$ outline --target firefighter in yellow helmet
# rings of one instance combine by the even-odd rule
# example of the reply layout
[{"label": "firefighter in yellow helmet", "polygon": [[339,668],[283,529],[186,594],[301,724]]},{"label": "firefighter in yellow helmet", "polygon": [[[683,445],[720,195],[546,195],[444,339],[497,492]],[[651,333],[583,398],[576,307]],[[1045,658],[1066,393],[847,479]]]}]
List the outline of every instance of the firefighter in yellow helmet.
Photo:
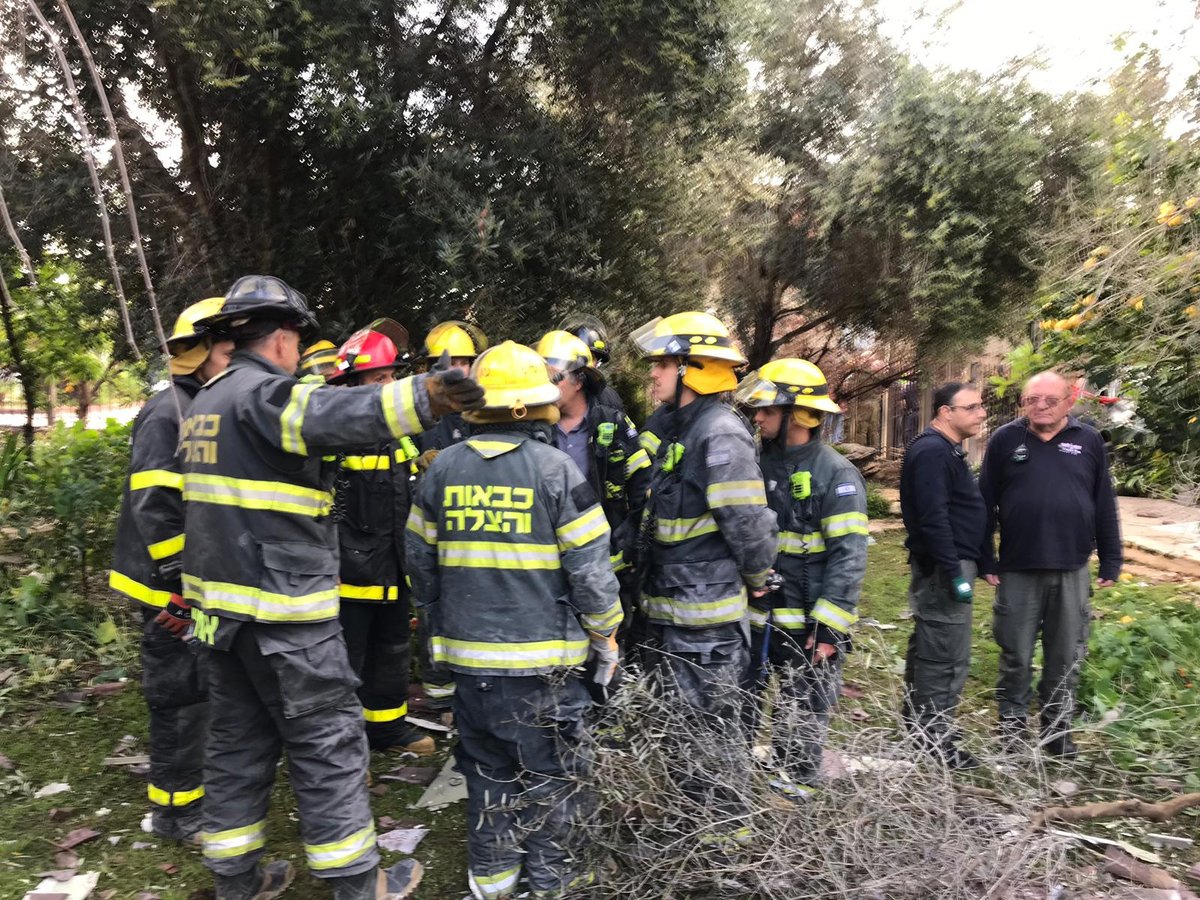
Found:
[{"label": "firefighter in yellow helmet", "polygon": [[177,319],[168,342],[173,388],[156,393],[138,414],[131,436],[131,460],[118,523],[109,585],[142,607],[143,633],[141,644],[144,695],[149,709],[151,771],[148,784],[152,832],[166,839],[194,841],[200,830],[204,744],[208,729],[205,677],[198,664],[197,645],[183,640],[190,624],[189,612],[182,606],[181,559],[184,541],[183,479],[176,457],[180,429],[179,410],[185,415],[200,386],[226,369],[234,342],[217,331],[197,325],[197,321],[220,311],[224,298],[204,299],[186,308]]},{"label": "firefighter in yellow helmet", "polygon": [[[778,788],[790,794],[804,796],[820,779],[822,747],[831,712],[836,705],[844,657],[850,648],[850,630],[857,618],[857,604],[866,568],[868,532],[865,482],[852,463],[820,439],[823,416],[841,411],[831,398],[825,376],[817,366],[803,359],[787,358],[772,361],[743,378],[734,399],[751,409],[762,440],[761,465],[766,482],[768,502],[780,521],[779,552],[774,566],[782,581],[780,588],[751,603],[752,667],[746,686],[762,693],[774,667],[779,673],[784,694],[793,698],[804,718],[781,717],[772,730]],[[757,723],[757,705],[746,708],[752,733]]]},{"label": "firefighter in yellow helmet", "polygon": [[607,686],[617,667],[616,630],[622,618],[617,582],[609,562],[609,527],[597,495],[569,456],[551,445],[550,430],[557,421],[559,392],[542,358],[531,348],[507,341],[481,354],[471,371],[485,392],[485,407],[465,414],[473,429],[466,441],[444,450],[421,479],[408,523],[408,560],[415,602],[426,607],[434,659],[453,673],[455,718],[460,737],[455,753],[468,787],[469,887],[476,898],[514,897],[522,871],[534,897],[558,897],[590,882],[593,874],[579,869],[580,841],[586,833],[576,820],[583,731],[589,696],[576,670],[592,656],[591,679]]},{"label": "firefighter in yellow helmet", "polygon": [[[465,372],[469,370],[476,357],[488,348],[488,340],[482,331],[472,324],[456,320],[440,322],[432,328],[426,337],[421,353],[427,366],[432,367],[444,354],[449,357],[450,365]],[[421,697],[414,706],[440,717],[444,724],[450,724],[452,720],[450,712],[454,687],[453,680],[447,671],[433,668],[427,656],[428,641],[424,639],[423,622],[419,627],[417,667],[421,681]],[[414,439],[420,452],[416,464],[418,471],[423,472],[443,449],[465,440],[470,427],[460,414],[452,414],[443,417],[435,426]]]},{"label": "firefighter in yellow helmet", "polygon": [[[641,576],[640,613],[647,618],[646,639],[640,654],[646,666],[667,688],[704,715],[720,720],[736,720],[740,713],[737,687],[743,683],[750,660],[745,625],[748,595],[764,594],[776,550],[776,518],[767,505],[755,448],[747,422],[732,409],[726,396],[738,384],[734,369],[745,362],[722,322],[705,312],[684,312],[649,322],[630,336],[639,350],[652,364],[651,377],[655,399],[666,404],[662,444],[652,469],[650,495],[643,517],[637,558]],[[733,819],[744,812],[730,803]]]},{"label": "firefighter in yellow helmet", "polygon": [[305,348],[300,359],[296,374],[298,378],[315,383],[324,383],[326,378],[336,370],[339,359],[338,354],[338,348],[331,341],[322,339]]}]

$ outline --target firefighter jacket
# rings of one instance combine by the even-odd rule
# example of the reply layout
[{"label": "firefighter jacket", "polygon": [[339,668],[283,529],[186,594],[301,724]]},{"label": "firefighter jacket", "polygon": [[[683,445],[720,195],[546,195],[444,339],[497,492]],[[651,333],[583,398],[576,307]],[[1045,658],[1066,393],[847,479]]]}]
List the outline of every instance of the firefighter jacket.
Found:
[{"label": "firefighter jacket", "polygon": [[753,442],[743,419],[716,396],[703,396],[672,413],[652,474],[650,493],[642,526],[643,548],[639,562],[643,575],[641,606],[652,623],[687,628],[697,628],[740,622],[747,614],[747,587],[762,588],[775,557],[777,531],[775,514],[768,508]]},{"label": "firefighter jacket", "polygon": [[421,453],[431,449],[443,450],[464,440],[470,432],[470,425],[465,421],[460,413],[449,413],[441,418],[435,425],[414,439]]},{"label": "firefighter jacket", "polygon": [[651,461],[656,459],[662,446],[662,439],[664,434],[669,427],[671,415],[674,411],[674,405],[666,403],[662,403],[655,408],[645,422],[639,435],[639,444],[647,453]]},{"label": "firefighter jacket", "polygon": [[181,594],[181,563],[184,541],[183,477],[176,456],[180,427],[179,412],[186,413],[201,384],[193,375],[174,377],[174,390],[163,390],[151,397],[137,416],[131,435],[131,460],[117,527],[113,561],[109,579],[110,587],[147,607],[160,608],[166,606],[172,593]]},{"label": "firefighter jacket", "polygon": [[617,581],[609,561],[609,527],[597,497],[568,455],[550,446],[548,425],[492,426],[474,430],[471,438],[442,452],[422,477],[408,521],[407,561],[416,603],[426,609],[433,660],[459,673],[528,676],[584,664],[589,648],[587,630],[610,634],[622,620]]},{"label": "firefighter jacket", "polygon": [[197,395],[183,424],[180,452],[183,467],[188,539],[183,556],[184,597],[205,614],[197,620],[197,637],[208,641],[209,616],[272,623],[311,623],[336,619],[338,612],[338,539],[330,516],[335,465],[322,459],[323,455],[417,433],[432,420],[422,375],[381,386],[331,387],[302,382],[256,354],[238,350],[226,372],[207,383]]},{"label": "firefighter jacket", "polygon": [[376,446],[371,452],[349,453],[340,458],[340,467],[335,486],[334,518],[337,522],[340,560],[339,594],[342,600],[394,602],[407,595],[403,571],[404,529],[410,506],[414,459],[420,454],[413,439],[408,436]]},{"label": "firefighter jacket", "polygon": [[586,430],[589,436],[589,469],[585,476],[598,497],[612,532],[610,560],[616,569],[624,568],[622,545],[633,543],[648,489],[651,464],[649,454],[639,445],[637,426],[619,409],[593,400],[589,404],[586,420]]},{"label": "firefighter jacket", "polygon": [[[844,644],[857,617],[856,610],[866,566],[868,541],[866,487],[861,475],[849,460],[815,436],[806,444],[785,448],[778,440],[765,443],[761,463],[770,508],[776,513],[780,531],[776,570],[783,578],[782,588],[762,599],[772,602],[771,625],[794,634],[813,630],[819,643]],[[766,611],[751,609],[751,626],[762,627],[766,620]]]}]

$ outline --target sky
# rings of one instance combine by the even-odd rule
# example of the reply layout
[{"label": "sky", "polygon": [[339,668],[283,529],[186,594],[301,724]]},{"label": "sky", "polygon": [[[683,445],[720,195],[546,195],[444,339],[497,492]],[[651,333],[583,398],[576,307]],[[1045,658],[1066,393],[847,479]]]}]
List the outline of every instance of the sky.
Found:
[{"label": "sky", "polygon": [[[1035,87],[1054,93],[1085,89],[1119,66],[1124,54],[1113,47],[1113,39],[1120,34],[1127,38],[1127,54],[1143,42],[1160,50],[1166,60],[1175,60],[1176,88],[1196,68],[1200,55],[1200,24],[1196,21],[1200,0],[960,0],[877,0],[886,33],[923,63],[955,69],[972,68],[986,75],[1000,70],[1012,58],[1040,52],[1047,66],[1029,75]],[[936,29],[937,14],[945,12],[942,30]],[[924,8],[933,15],[920,15]]]}]

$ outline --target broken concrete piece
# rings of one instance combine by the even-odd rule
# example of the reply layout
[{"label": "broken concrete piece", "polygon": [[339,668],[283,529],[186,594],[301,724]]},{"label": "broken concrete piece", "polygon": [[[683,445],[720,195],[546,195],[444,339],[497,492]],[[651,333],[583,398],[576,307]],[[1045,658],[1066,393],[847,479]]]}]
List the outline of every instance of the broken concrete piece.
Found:
[{"label": "broken concrete piece", "polygon": [[414,804],[412,808],[439,809],[452,803],[461,801],[466,799],[467,793],[465,778],[454,769],[455,761],[452,756],[446,763],[438,775],[426,790],[420,799]]},{"label": "broken concrete piece", "polygon": [[67,783],[50,783],[37,790],[33,795],[35,799],[39,799],[70,791],[72,787]]},{"label": "broken concrete piece", "polygon": [[99,878],[99,872],[91,872],[77,875],[64,882],[57,882],[52,878],[45,879],[32,891],[25,895],[24,900],[85,900],[95,888]]},{"label": "broken concrete piece", "polygon": [[429,832],[427,828],[420,827],[416,828],[404,828],[396,829],[377,835],[377,842],[380,847],[387,850],[411,855],[416,849],[420,842]]}]

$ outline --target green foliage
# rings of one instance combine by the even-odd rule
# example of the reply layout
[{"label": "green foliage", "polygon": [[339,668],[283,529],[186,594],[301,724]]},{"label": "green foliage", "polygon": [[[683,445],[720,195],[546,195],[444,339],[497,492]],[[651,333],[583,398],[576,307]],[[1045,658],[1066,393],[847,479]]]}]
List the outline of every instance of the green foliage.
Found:
[{"label": "green foliage", "polygon": [[16,520],[21,546],[29,562],[49,577],[54,587],[73,577],[81,589],[87,590],[89,578],[98,567],[106,567],[112,554],[115,526],[127,470],[130,426],[111,423],[105,430],[89,430],[81,423],[68,427],[61,423],[35,443],[33,460],[16,500]]},{"label": "green foliage", "polygon": [[1147,771],[1178,772],[1178,763],[1191,758],[1190,790],[1200,789],[1200,774],[1195,767],[1195,736],[1200,726],[1200,636],[1200,609],[1193,594],[1166,595],[1123,584],[1098,595],[1095,603],[1104,613],[1093,625],[1088,657],[1083,667],[1079,695],[1080,707],[1105,724],[1104,729],[1113,741],[1115,758],[1125,768]]},{"label": "green foliage", "polygon": [[872,485],[868,485],[867,490],[867,514],[869,519],[873,520],[893,517],[890,503],[877,488]]}]

